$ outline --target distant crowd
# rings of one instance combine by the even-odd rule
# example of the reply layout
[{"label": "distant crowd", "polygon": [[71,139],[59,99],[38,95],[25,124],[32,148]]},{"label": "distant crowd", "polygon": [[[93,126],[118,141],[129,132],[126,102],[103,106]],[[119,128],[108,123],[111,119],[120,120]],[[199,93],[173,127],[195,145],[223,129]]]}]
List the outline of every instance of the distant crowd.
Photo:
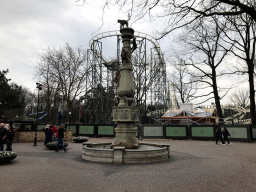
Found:
[{"label": "distant crowd", "polygon": [[56,125],[48,124],[47,124],[44,130],[45,132],[45,136],[44,145],[45,145],[50,142],[55,141],[57,141],[58,138],[58,145],[57,143],[55,151],[58,152],[60,147],[64,149],[65,153],[67,151],[64,145],[64,137],[65,125],[63,124],[61,125],[59,129],[58,129]]},{"label": "distant crowd", "polygon": [[[53,126],[52,124],[47,124],[43,131],[45,132],[45,136],[44,145],[45,145],[50,142],[54,141],[58,141],[58,143],[55,151],[58,152],[60,148],[63,148],[65,152],[67,151],[64,145],[64,137],[65,125],[63,124],[61,125],[59,129],[58,129],[56,125]],[[5,152],[6,151],[12,151],[12,144],[15,134],[15,133],[14,129],[12,125],[9,125],[8,128],[6,128],[4,123],[1,123],[0,126],[0,151],[4,151],[4,145],[6,144]]]}]

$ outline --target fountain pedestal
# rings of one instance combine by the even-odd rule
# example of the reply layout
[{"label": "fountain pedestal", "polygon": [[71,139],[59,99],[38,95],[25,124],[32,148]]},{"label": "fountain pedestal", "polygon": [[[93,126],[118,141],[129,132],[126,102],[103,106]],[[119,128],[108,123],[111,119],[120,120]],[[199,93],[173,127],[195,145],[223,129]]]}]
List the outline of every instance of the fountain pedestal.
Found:
[{"label": "fountain pedestal", "polygon": [[113,121],[117,123],[117,127],[115,128],[116,136],[114,139],[113,145],[116,146],[123,146],[128,149],[137,148],[138,146],[138,139],[136,138],[137,128],[136,126],[135,128],[135,122],[138,122],[138,109],[137,107],[127,106],[121,107],[123,106],[118,106],[113,108]]}]

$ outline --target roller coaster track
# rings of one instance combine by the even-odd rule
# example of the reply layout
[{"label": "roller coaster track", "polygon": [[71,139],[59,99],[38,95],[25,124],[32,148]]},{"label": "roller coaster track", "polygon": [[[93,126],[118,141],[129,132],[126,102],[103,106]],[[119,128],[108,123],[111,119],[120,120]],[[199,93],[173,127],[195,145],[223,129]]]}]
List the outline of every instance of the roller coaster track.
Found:
[{"label": "roller coaster track", "polygon": [[[90,40],[89,44],[90,48],[95,55],[96,55],[103,60],[104,64],[107,67],[109,67],[114,64],[106,60],[106,58],[94,48],[94,43],[102,39],[115,36],[121,36],[120,31],[116,30],[117,31],[110,31],[101,33],[96,35]],[[164,62],[163,55],[160,48],[159,44],[155,38],[154,37],[144,33],[140,32],[135,32],[134,35],[135,38],[140,38],[145,39],[149,41],[153,44],[153,46],[157,53],[160,63],[161,64],[165,63]]]},{"label": "roller coaster track", "polygon": [[250,112],[250,109],[246,109],[238,106],[239,107],[233,107],[229,108],[231,109],[237,112],[238,113],[236,113],[230,117],[225,118],[224,121],[227,123],[231,123],[232,119],[234,123],[240,123],[244,124],[242,123],[249,124],[251,120],[252,119],[243,119],[246,113]]}]

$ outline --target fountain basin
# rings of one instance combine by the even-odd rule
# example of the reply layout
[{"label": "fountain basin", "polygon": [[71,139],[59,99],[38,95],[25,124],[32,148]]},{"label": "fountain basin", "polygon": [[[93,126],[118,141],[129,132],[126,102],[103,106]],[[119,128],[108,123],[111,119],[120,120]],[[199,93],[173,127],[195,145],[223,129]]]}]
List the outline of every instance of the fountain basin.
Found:
[{"label": "fountain basin", "polygon": [[162,144],[148,143],[140,142],[137,149],[127,149],[126,150],[124,146],[118,146],[111,148],[111,143],[90,143],[84,142],[83,145],[82,154],[82,158],[89,161],[109,163],[149,163],[162,161],[166,160],[171,157],[170,156],[170,145],[168,144]]}]

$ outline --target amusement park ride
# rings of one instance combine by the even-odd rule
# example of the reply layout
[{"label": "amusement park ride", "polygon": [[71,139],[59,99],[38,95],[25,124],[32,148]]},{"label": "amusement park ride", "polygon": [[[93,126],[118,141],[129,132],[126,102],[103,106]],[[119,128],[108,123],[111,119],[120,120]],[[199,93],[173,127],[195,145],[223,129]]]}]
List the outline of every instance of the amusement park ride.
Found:
[{"label": "amusement park ride", "polygon": [[[140,32],[135,31],[134,35],[136,42],[137,48],[132,51],[133,73],[135,88],[135,100],[140,112],[140,120],[145,114],[141,113],[141,111],[147,112],[147,118],[155,120],[151,122],[146,123],[158,123],[162,124],[166,122],[162,117],[171,107],[169,106],[173,104],[172,108],[177,108],[177,103],[174,101],[171,86],[167,81],[166,72],[166,64],[159,43],[150,35]],[[102,92],[98,93],[94,92],[98,85],[99,84],[104,87],[106,92],[112,91],[116,94],[117,84],[116,78],[122,62],[121,53],[121,35],[119,30],[115,31],[110,31],[101,33],[94,36],[89,43],[90,49],[87,50],[87,67],[88,73],[86,82],[86,90],[93,90],[86,93],[94,98],[94,94],[100,94],[97,98],[103,98]],[[248,110],[237,107],[223,107],[224,111],[228,109],[233,110],[233,114],[223,120],[228,124],[237,123],[247,124],[250,123],[250,119],[245,119],[243,114],[248,113]],[[102,118],[106,112],[101,108],[96,106],[102,106],[103,100],[99,99],[93,104],[95,111],[91,112],[98,117],[97,122],[100,123],[110,123],[112,118]],[[114,58],[108,58],[102,53],[106,44],[105,41],[111,39],[116,38],[115,54]],[[154,106],[154,111],[150,111],[146,106]],[[91,124],[95,122],[87,122]]]},{"label": "amusement park ride", "polygon": [[[147,105],[153,105],[155,108],[154,118],[160,120],[162,116],[167,109],[168,103],[168,92],[166,74],[166,64],[163,57],[163,54],[157,41],[151,36],[147,34],[139,32],[134,32],[134,37],[131,42],[132,46],[131,50],[132,54],[133,70],[133,74],[135,86],[135,96],[136,105],[139,106],[139,111],[147,111]],[[116,93],[117,85],[117,81],[116,79],[118,75],[122,61],[121,54],[121,43],[122,41],[120,31],[111,31],[107,32],[101,33],[92,38],[89,43],[90,48],[87,52],[87,63],[88,77],[86,81],[86,90],[93,90],[97,88],[98,84],[102,85],[107,92],[111,91]],[[108,59],[103,54],[104,45],[103,40],[116,38],[116,55],[113,59]],[[102,106],[102,99],[100,99],[93,104],[95,110],[92,114],[97,114],[98,119],[97,120],[98,123],[108,123],[111,119],[104,119],[102,114],[106,112],[96,106]],[[102,94],[91,91],[86,93],[93,97],[93,94]],[[102,95],[98,95],[98,98],[102,98]],[[93,121],[88,123],[94,123]]]}]

